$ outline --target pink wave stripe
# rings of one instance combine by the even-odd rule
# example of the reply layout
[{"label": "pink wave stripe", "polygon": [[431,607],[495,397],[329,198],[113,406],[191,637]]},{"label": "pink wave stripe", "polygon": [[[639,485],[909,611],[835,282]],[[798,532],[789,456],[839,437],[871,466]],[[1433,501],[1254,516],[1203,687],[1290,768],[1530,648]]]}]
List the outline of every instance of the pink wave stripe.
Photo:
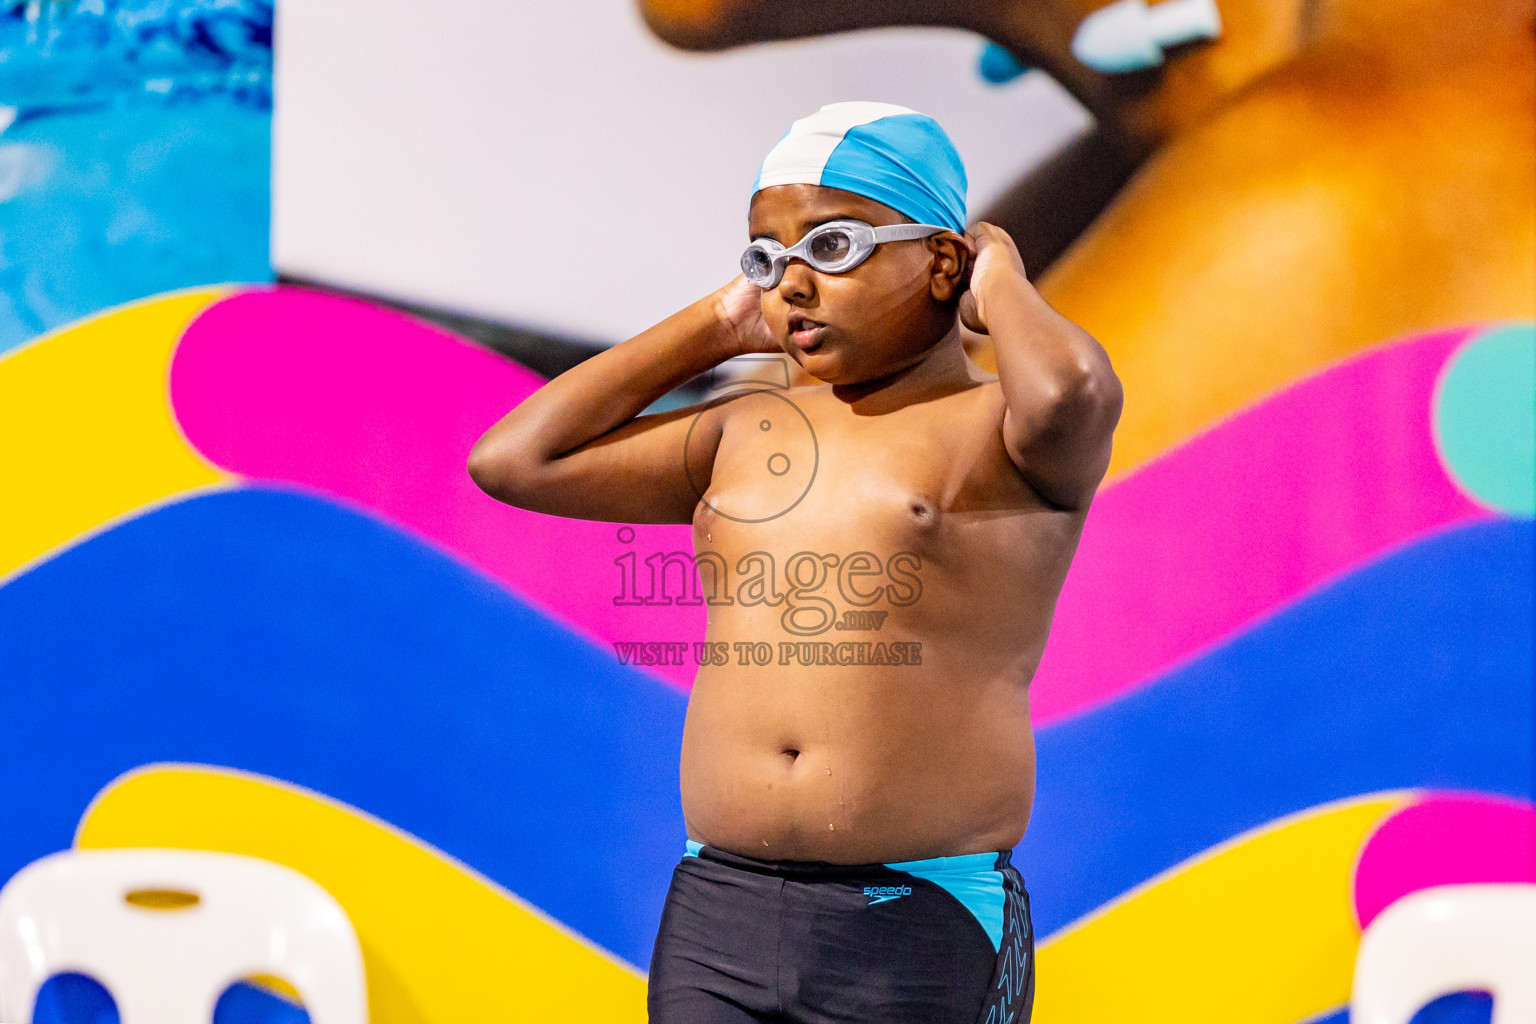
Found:
[{"label": "pink wave stripe", "polygon": [[1061,596],[1048,646],[1031,690],[1034,720],[1039,726],[1100,704],[1215,645],[1331,578],[1416,537],[1487,514],[1463,495],[1442,468],[1430,425],[1435,384],[1448,359],[1478,328],[1437,333],[1372,350],[1280,391],[1101,491],[1093,505],[1080,547]]},{"label": "pink wave stripe", "polygon": [[[703,637],[704,615],[698,607],[617,607],[621,571],[612,561],[627,552],[692,551],[687,526],[638,526],[632,543],[620,543],[615,524],[561,519],[505,506],[482,494],[465,473],[465,459],[479,435],[544,381],[510,361],[405,316],[357,301],[291,288],[244,292],[211,306],[190,325],[174,356],[170,385],[173,408],[190,442],[212,462],[250,478],[298,485],[353,503],[440,546],[511,588],[526,600],[604,646],[611,640],[691,640]],[[687,687],[693,675],[693,664],[656,669],[668,682]],[[645,564],[639,561],[641,595],[648,593]]]},{"label": "pink wave stripe", "polygon": [[1363,847],[1355,870],[1354,909],[1362,930],[1395,900],[1421,889],[1447,884],[1536,882],[1536,805],[1520,800],[1468,794],[1429,794],[1422,800],[1406,807],[1383,822]]},{"label": "pink wave stripe", "polygon": [[[1045,724],[1115,697],[1226,637],[1340,572],[1426,532],[1485,515],[1456,489],[1440,467],[1429,426],[1434,379],[1472,328],[1436,334],[1374,351],[1283,391],[1105,489],[1097,500],[1057,612],[1050,644],[1032,690],[1036,723]],[[364,508],[441,546],[600,644],[623,640],[693,641],[703,638],[703,614],[696,606],[615,606],[621,575],[615,559],[635,553],[641,594],[648,594],[646,554],[692,550],[687,526],[639,526],[631,543],[620,542],[615,525],[548,517],[503,506],[480,493],[464,472],[464,460],[478,434],[542,382],[536,374],[408,317],[356,301],[290,288],[246,292],[215,304],[192,324],[178,349],[171,375],[172,404],[190,441],[217,465],[248,477],[304,486]],[[668,682],[687,688],[695,669],[688,664],[653,669]]]}]

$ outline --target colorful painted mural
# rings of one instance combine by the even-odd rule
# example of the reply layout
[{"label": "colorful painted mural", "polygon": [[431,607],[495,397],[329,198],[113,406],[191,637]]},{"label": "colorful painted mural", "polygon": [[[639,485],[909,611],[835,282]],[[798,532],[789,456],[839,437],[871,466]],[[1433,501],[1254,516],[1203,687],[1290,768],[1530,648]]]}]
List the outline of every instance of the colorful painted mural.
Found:
[{"label": "colorful painted mural", "polygon": [[[615,605],[625,555],[688,550],[687,528],[581,523],[519,511],[485,498],[463,474],[464,455],[485,424],[540,383],[534,374],[437,329],[358,301],[295,288],[227,287],[172,294],[103,313],[0,358],[0,475],[12,484],[0,571],[0,660],[11,705],[0,787],[0,877],[62,846],[166,845],[233,850],[286,862],[326,884],[352,915],[364,944],[376,1021],[445,1022],[488,1008],[564,1007],[578,977],[591,1020],[643,1018],[643,970],[682,833],[675,772],[688,680],[676,670],[621,665],[612,645],[637,634],[703,637],[697,607]],[[1512,322],[1401,339],[1342,361],[1191,437],[1105,489],[1096,503],[1035,691],[1041,777],[1035,818],[1016,856],[1030,884],[1042,943],[1038,1021],[1124,1020],[1134,996],[1141,1019],[1299,1022],[1342,1006],[1361,926],[1394,897],[1432,883],[1528,877],[1532,854],[1532,397],[1536,392],[1536,328]]]},{"label": "colorful painted mural", "polygon": [[[683,848],[676,764],[692,666],[631,664],[615,646],[639,638],[702,639],[703,609],[678,602],[680,578],[638,571],[692,548],[687,528],[568,521],[499,505],[474,487],[463,466],[475,438],[542,378],[457,336],[368,302],[268,283],[267,232],[272,7],[263,0],[0,1],[0,879],[64,847],[181,846],[247,853],[287,864],[322,882],[348,910],[364,946],[372,1019],[380,1024],[450,1024],[479,1019],[643,1020],[646,968],[671,870]],[[1015,230],[1048,298],[1106,342],[1128,390],[1111,477],[1095,501],[1032,693],[1040,765],[1034,820],[1013,859],[1027,878],[1040,937],[1037,1022],[1343,1024],[1360,932],[1396,898],[1435,884],[1536,880],[1533,621],[1536,605],[1536,142],[1528,122],[1536,52],[1519,6],[1480,0],[1451,19],[1365,0],[1322,7],[1220,0],[1225,34],[1152,75],[1102,76],[1072,66],[1038,4],[935,5],[922,19],[990,36],[990,74],[1003,79],[1028,63],[1057,76],[1100,118],[1095,132],[1032,173],[989,214]],[[912,4],[764,5],[752,0],[645,0],[644,16],[667,39],[698,49],[914,20]],[[216,1024],[298,1020],[276,982],[240,988]],[[74,1024],[106,1011],[88,990],[57,988],[38,1017]]]},{"label": "colorful painted mural", "polygon": [[[1043,4],[1027,0],[871,0],[848,4],[770,3],[763,0],[638,0],[639,9],[657,36],[682,48],[704,51],[893,25],[938,25],[975,32],[992,42],[980,70],[1032,67],[1054,78],[1094,115],[1092,132],[1020,178],[991,209],[971,212],[1011,230],[1047,299],[1108,349],[1127,390],[1111,475],[1143,464],[1181,439],[1301,377],[1390,339],[1448,326],[1536,316],[1536,147],[1529,114],[1536,101],[1536,46],[1529,3],[1486,0],[1292,2],[1216,0],[1216,38],[1187,37],[1154,62],[1106,70],[1084,61],[1073,42],[1103,0]],[[998,132],[1028,132],[1029,125],[998,124]]]}]

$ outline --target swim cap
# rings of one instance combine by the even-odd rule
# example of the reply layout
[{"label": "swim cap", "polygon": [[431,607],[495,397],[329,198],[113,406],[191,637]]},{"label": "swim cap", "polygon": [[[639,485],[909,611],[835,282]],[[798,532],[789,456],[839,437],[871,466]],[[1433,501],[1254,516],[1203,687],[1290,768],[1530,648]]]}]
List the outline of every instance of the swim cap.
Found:
[{"label": "swim cap", "polygon": [[963,234],[967,183],[963,162],[945,132],[932,118],[901,106],[871,102],[841,102],[824,106],[814,114],[796,121],[765,158],[752,192],[782,184],[812,184],[838,188],[879,201],[919,223],[939,225]]}]

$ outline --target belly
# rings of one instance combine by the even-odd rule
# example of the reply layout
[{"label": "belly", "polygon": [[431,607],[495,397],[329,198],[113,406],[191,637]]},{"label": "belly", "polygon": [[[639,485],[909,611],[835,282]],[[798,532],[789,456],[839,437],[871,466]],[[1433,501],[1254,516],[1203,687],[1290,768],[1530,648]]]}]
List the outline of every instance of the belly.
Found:
[{"label": "belly", "polygon": [[1022,837],[1030,815],[1034,786],[1034,748],[1026,690],[1015,677],[968,678],[959,666],[928,663],[920,665],[712,666],[700,671],[691,699],[682,744],[681,780],[683,808],[690,839],[758,858],[860,863],[908,860],[1012,848]]}]

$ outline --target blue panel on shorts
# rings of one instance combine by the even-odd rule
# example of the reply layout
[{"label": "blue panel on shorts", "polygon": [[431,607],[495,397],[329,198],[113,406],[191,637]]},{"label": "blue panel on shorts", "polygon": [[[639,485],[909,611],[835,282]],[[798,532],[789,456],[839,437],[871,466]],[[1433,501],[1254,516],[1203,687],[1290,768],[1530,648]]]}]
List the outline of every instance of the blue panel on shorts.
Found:
[{"label": "blue panel on shorts", "polygon": [[933,858],[904,862],[886,863],[886,867],[924,879],[943,888],[965,906],[983,927],[995,950],[1000,950],[1003,927],[1005,896],[1002,873],[996,869],[998,853],[984,852],[975,854]]}]

